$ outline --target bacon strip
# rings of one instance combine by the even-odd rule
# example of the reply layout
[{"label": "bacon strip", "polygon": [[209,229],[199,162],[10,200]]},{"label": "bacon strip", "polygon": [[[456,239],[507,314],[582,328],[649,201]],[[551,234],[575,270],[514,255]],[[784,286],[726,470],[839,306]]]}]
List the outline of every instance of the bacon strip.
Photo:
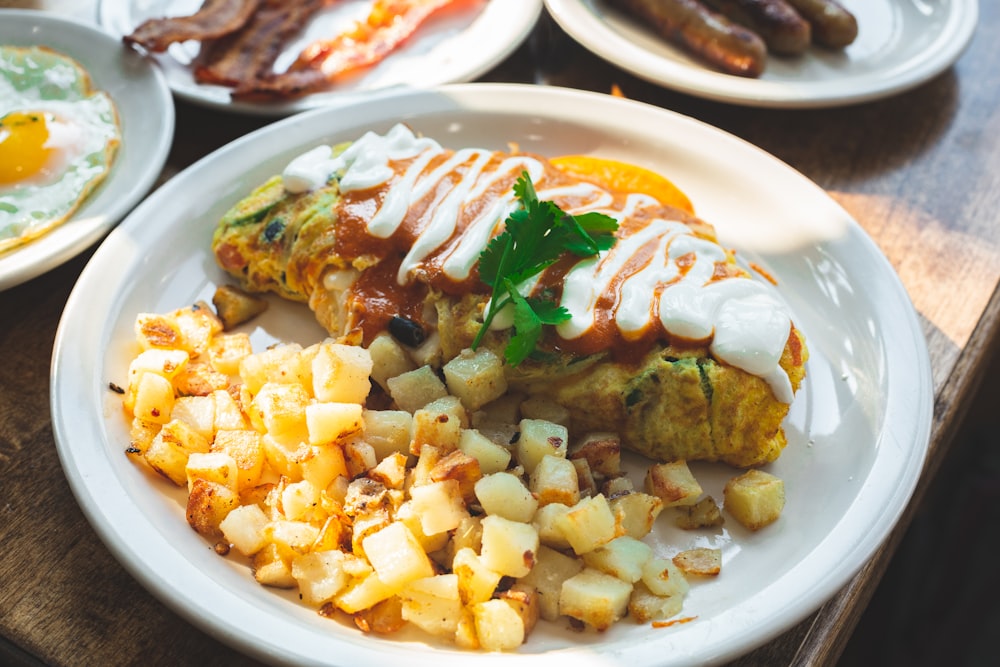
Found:
[{"label": "bacon strip", "polygon": [[246,82],[268,77],[273,74],[273,64],[283,50],[288,40],[298,33],[314,14],[328,4],[330,0],[266,0],[265,5],[259,9],[241,30],[216,40],[205,41],[194,63],[194,75],[197,82],[239,87]]},{"label": "bacon strip", "polygon": [[339,77],[351,72],[378,63],[407,40],[430,16],[460,0],[376,0],[366,20],[355,24],[351,29],[329,40],[316,41],[305,48],[295,64],[288,72],[242,83],[234,92],[234,97],[289,97],[317,91],[327,86]]},{"label": "bacon strip", "polygon": [[244,26],[264,0],[206,0],[201,8],[193,15],[150,19],[137,26],[133,32],[123,38],[125,43],[131,45],[139,45],[151,52],[164,52],[172,43],[190,40],[205,40],[218,38],[236,31]]}]

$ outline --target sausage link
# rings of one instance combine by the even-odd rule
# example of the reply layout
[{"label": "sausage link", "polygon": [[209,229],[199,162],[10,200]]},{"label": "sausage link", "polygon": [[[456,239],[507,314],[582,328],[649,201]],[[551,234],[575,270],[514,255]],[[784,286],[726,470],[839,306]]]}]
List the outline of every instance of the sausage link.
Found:
[{"label": "sausage link", "polygon": [[817,44],[834,49],[844,48],[856,39],[858,32],[858,24],[855,16],[835,0],[787,0],[812,26],[813,39]]},{"label": "sausage link", "polygon": [[793,7],[784,0],[705,0],[706,4],[738,23],[744,25],[760,35],[771,52],[781,55],[801,55],[811,45],[811,26]]},{"label": "sausage link", "polygon": [[722,15],[711,10],[697,0],[612,0],[613,3],[649,23],[657,33],[711,65],[729,74],[751,77],[758,77],[763,71],[767,58],[767,48],[762,38],[744,26],[734,23]]}]

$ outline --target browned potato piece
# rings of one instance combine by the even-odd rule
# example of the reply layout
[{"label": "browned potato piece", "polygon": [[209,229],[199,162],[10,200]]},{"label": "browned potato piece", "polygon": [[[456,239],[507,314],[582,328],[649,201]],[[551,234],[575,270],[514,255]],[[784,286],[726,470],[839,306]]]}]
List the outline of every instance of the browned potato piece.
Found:
[{"label": "browned potato piece", "polygon": [[724,489],[724,502],[726,511],[747,528],[756,531],[772,523],[778,519],[783,509],[785,501],[784,483],[781,479],[769,473],[756,469],[752,469],[728,481]]},{"label": "browned potato piece", "polygon": [[220,319],[223,323],[224,330],[228,331],[237,326],[248,321],[267,310],[268,302],[262,297],[250,294],[236,287],[229,285],[222,285],[217,288],[212,298],[212,302]]},{"label": "browned potato piece", "polygon": [[720,549],[702,548],[694,548],[677,554],[672,560],[675,565],[685,574],[708,576],[714,576],[719,574],[721,570],[721,553]]}]

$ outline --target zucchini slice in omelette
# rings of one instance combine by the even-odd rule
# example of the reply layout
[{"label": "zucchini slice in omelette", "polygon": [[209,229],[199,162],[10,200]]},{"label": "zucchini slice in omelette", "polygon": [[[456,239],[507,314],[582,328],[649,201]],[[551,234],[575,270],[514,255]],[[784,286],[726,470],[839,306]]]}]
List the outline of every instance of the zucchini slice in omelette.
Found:
[{"label": "zucchini slice in omelette", "polygon": [[[214,231],[213,250],[219,265],[252,292],[270,291],[307,304],[331,336],[366,344],[400,321],[426,334],[436,364],[443,364],[470,346],[481,326],[491,291],[477,276],[478,258],[489,240],[504,230],[504,222],[519,205],[512,186],[527,171],[540,198],[574,215],[595,209],[618,220],[615,246],[587,260],[568,255],[516,287],[521,294],[547,297],[568,309],[570,320],[546,330],[531,358],[506,369],[509,385],[530,395],[541,394],[563,405],[571,414],[571,433],[617,432],[627,448],[658,460],[711,460],[744,467],[775,461],[787,442],[781,424],[804,377],[808,353],[804,339],[771,286],[747,273],[717,241],[712,227],[681,206],[673,206],[647,194],[618,188],[614,178],[589,178],[536,155],[471,148],[451,150],[398,124],[384,135],[369,133],[351,144],[318,147],[302,155],[227,212]],[[514,322],[497,317],[481,343],[502,355]]]}]

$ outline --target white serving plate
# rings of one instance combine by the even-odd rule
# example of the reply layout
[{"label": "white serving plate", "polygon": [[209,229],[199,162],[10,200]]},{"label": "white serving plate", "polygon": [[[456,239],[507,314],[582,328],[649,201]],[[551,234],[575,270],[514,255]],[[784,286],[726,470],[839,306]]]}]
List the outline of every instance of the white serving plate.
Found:
[{"label": "white serving plate", "polygon": [[591,51],[610,62],[656,84],[704,98],[751,106],[783,108],[829,107],[869,101],[906,91],[936,76],[956,61],[971,39],[978,21],[978,0],[842,0],[842,4],[856,16],[860,28],[856,41],[840,52],[813,47],[801,58],[770,57],[762,77],[746,78],[713,71],[634,20],[606,0],[545,0],[546,8],[565,31]]},{"label": "white serving plate", "polygon": [[83,65],[91,76],[95,88],[106,91],[116,103],[121,123],[122,141],[112,169],[104,181],[66,222],[30,243],[0,254],[0,289],[5,289],[24,282],[60,265],[94,244],[148,193],[162,169],[170,149],[174,130],[174,108],[170,92],[160,72],[136,54],[128,52],[118,41],[108,36],[96,27],[47,13],[23,10],[0,10],[0,44],[23,46],[42,45],[69,56]]},{"label": "white serving plate", "polygon": [[[51,407],[58,451],[69,483],[90,522],[118,560],[157,597],[200,628],[257,658],[278,664],[386,665],[401,661],[414,666],[551,665],[553,659],[584,665],[672,666],[714,664],[733,659],[789,629],[842,588],[881,544],[910,498],[924,462],[932,413],[930,366],[922,331],[910,300],[888,262],[856,222],[817,186],[761,149],[689,117],[613,96],[539,86],[464,84],[428,91],[387,91],[351,106],[309,112],[272,124],[213,153],[169,181],[129,216],[98,249],[70,296],[57,335],[52,364]],[[528,151],[548,155],[587,153],[641,164],[665,174],[689,195],[699,215],[716,225],[721,241],[777,278],[778,285],[811,349],[807,378],[785,423],[790,445],[770,470],[786,480],[787,506],[778,523],[752,534],[730,520],[722,530],[681,532],[662,516],[649,542],[667,556],[694,545],[722,548],[723,574],[693,586],[682,613],[696,620],[664,629],[624,621],[603,634],[573,632],[564,625],[543,623],[519,651],[509,654],[470,654],[411,633],[395,639],[363,635],[351,624],[322,618],[291,595],[257,585],[244,563],[220,557],[185,523],[184,493],[127,459],[128,426],[119,395],[107,390],[109,381],[123,386],[135,348],[133,322],[137,313],[168,311],[211,296],[217,284],[228,282],[211,257],[210,242],[216,222],[225,210],[296,155],[319,143],[354,139],[367,130],[384,131],[400,120],[447,146],[504,149],[512,140]],[[313,342],[325,336],[305,306],[274,300],[271,308],[248,328],[258,349],[274,340]],[[692,465],[707,492],[719,499],[731,467]],[[638,475],[646,463],[635,456],[628,465]]]},{"label": "white serving plate", "polygon": [[[164,53],[151,56],[163,72],[170,87],[179,98],[208,107],[255,115],[281,116],[320,106],[337,105],[373,90],[397,86],[427,88],[443,84],[471,81],[501,62],[521,44],[534,26],[542,10],[542,0],[468,0],[429,18],[402,46],[380,63],[323,91],[284,102],[233,101],[226,87],[196,83],[189,65],[200,49],[197,42],[174,44]],[[99,11],[101,25],[111,34],[119,38],[130,33],[146,19],[193,14],[201,5],[203,0],[101,0]],[[276,63],[278,70],[287,67],[304,46],[318,39],[330,38],[366,16],[373,0],[340,0],[317,14],[296,39],[290,42]]]}]

